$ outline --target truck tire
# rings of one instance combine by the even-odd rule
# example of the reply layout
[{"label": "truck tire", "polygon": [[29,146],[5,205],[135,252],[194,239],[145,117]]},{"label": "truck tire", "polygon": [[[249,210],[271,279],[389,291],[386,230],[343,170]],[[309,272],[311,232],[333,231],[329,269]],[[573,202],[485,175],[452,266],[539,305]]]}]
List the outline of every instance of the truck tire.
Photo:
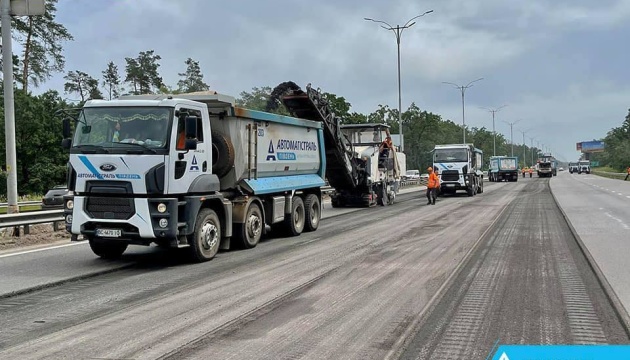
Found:
[{"label": "truck tire", "polygon": [[378,197],[377,200],[377,204],[383,206],[387,206],[388,204],[387,188],[385,184],[382,184],[377,187],[377,193]]},{"label": "truck tire", "polygon": [[308,194],[305,198],[305,226],[304,231],[311,232],[317,229],[321,219],[321,206],[319,198],[314,194]]},{"label": "truck tire", "polygon": [[127,248],[129,244],[115,240],[106,240],[96,239],[90,238],[89,243],[90,247],[94,254],[104,259],[115,259],[120,258]]},{"label": "truck tire", "polygon": [[301,234],[304,229],[305,223],[305,209],[303,200],[298,196],[294,196],[292,200],[292,204],[291,213],[286,216],[284,222],[284,229],[286,233],[290,236],[297,236]]},{"label": "truck tire", "polygon": [[221,224],[216,212],[208,208],[202,208],[199,212],[196,219],[194,232],[188,238],[190,249],[190,254],[193,261],[198,262],[203,262],[208,261],[215,257],[219,249],[221,237]]},{"label": "truck tire", "polygon": [[220,178],[226,175],[233,167],[235,158],[235,151],[232,142],[224,135],[218,132],[212,131],[212,145],[213,149],[212,158],[212,171]]},{"label": "truck tire", "polygon": [[255,202],[251,202],[247,210],[244,224],[236,224],[235,229],[235,237],[237,241],[236,245],[240,248],[245,249],[254,248],[261,239],[265,224],[260,206]]}]

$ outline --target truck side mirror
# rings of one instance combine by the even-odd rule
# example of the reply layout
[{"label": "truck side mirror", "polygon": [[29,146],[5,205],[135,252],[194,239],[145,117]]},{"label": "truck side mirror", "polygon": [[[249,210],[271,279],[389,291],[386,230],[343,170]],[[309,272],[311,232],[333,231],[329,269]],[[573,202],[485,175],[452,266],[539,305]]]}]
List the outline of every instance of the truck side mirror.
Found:
[{"label": "truck side mirror", "polygon": [[71,126],[69,117],[62,120],[63,128],[63,135],[64,139],[72,137],[71,136]]},{"label": "truck side mirror", "polygon": [[187,150],[193,150],[197,149],[197,127],[198,121],[197,117],[191,116],[187,116],[185,119],[185,137],[186,135],[185,148]]},{"label": "truck side mirror", "polygon": [[185,120],[185,135],[187,139],[193,139],[197,137],[197,117],[186,117]]}]

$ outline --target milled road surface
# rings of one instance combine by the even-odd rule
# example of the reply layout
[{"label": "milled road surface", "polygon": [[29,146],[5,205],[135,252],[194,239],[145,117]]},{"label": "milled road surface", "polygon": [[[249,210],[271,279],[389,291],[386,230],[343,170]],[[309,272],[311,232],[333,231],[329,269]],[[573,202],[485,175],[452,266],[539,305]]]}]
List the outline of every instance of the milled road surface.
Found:
[{"label": "milled road surface", "polygon": [[484,193],[472,198],[465,196],[441,199],[436,206],[426,206],[424,197],[419,193],[402,196],[396,205],[349,213],[322,221],[318,231],[295,238],[269,239],[253,250],[222,253],[209,263],[191,265],[164,252],[133,255],[137,265],[116,272],[0,300],[0,358],[20,359],[41,358],[67,359],[88,358],[126,359],[187,358],[247,359],[271,358],[284,359],[296,358],[382,359],[394,348],[397,341],[500,212],[518,195],[525,184],[491,184]]},{"label": "milled road surface", "polygon": [[533,178],[520,192],[516,200],[512,202],[470,258],[449,289],[419,324],[419,330],[409,343],[401,359],[486,359],[496,342],[503,344],[627,344],[629,339],[587,262],[551,194],[548,179]]}]

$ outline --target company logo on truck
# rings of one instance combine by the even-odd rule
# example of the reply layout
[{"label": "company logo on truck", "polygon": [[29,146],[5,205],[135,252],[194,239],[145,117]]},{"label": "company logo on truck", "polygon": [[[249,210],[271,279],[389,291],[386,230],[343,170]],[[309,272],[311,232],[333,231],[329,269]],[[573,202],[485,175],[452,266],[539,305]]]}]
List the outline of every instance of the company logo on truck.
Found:
[{"label": "company logo on truck", "polygon": [[106,164],[102,164],[100,167],[101,170],[104,171],[109,172],[114,171],[118,168],[114,165],[109,163],[104,163]]},{"label": "company logo on truck", "polygon": [[317,144],[312,141],[307,141],[293,140],[281,139],[278,140],[274,151],[274,144],[273,140],[270,140],[268,151],[268,154],[266,158],[267,161],[286,160],[290,161],[297,160],[297,156],[295,152],[281,151],[277,151],[280,150],[309,151],[317,151]]},{"label": "company logo on truck", "polygon": [[[100,173],[96,168],[89,160],[86,156],[78,156],[79,160],[83,163],[89,172],[82,173],[78,173],[77,176],[78,178],[97,179],[101,180],[104,179],[141,179],[141,176],[138,174],[118,174],[104,173]],[[112,171],[117,168],[112,164],[104,164],[100,166],[100,170],[107,171]],[[107,170],[102,168],[104,167],[111,170]],[[112,169],[108,166],[104,165],[111,165]]]}]

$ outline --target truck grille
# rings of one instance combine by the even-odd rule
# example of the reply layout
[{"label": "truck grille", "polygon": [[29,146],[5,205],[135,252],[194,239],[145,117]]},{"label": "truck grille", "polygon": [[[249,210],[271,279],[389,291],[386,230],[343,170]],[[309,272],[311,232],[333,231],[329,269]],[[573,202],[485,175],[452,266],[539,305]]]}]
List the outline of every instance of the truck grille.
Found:
[{"label": "truck grille", "polygon": [[442,181],[459,181],[459,172],[456,170],[445,170],[441,172],[441,177]]},{"label": "truck grille", "polygon": [[88,197],[86,200],[86,205],[85,209],[87,213],[94,218],[102,219],[127,220],[133,216],[135,212],[133,198],[100,197]]}]

